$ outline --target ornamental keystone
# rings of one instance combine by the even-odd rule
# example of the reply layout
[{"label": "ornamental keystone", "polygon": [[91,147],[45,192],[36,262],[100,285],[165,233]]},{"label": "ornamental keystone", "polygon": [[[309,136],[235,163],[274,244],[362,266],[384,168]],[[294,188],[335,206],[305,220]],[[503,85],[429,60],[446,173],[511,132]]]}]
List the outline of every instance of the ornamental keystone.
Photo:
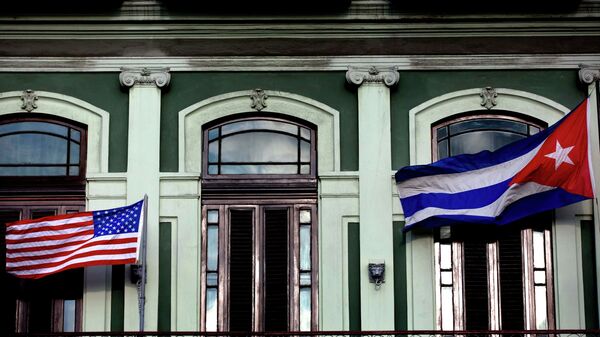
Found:
[{"label": "ornamental keystone", "polygon": [[170,82],[170,68],[143,68],[121,68],[121,73],[119,77],[120,82],[123,87],[131,87],[137,84],[142,85],[150,86],[154,85],[160,88],[168,86]]},{"label": "ornamental keystone", "polygon": [[21,96],[22,103],[21,108],[22,109],[28,112],[31,112],[38,107],[35,101],[37,101],[38,97],[36,93],[32,90],[30,89],[26,89],[28,90],[24,90]]},{"label": "ornamental keystone", "polygon": [[489,110],[498,104],[497,103],[496,99],[498,96],[498,94],[494,88],[490,87],[486,87],[481,89],[480,95],[481,99],[481,106],[483,106],[487,109]]},{"label": "ornamental keystone", "polygon": [[396,67],[388,68],[379,68],[372,66],[368,68],[350,67],[346,73],[346,79],[348,83],[353,84],[360,86],[364,83],[380,84],[384,84],[389,87],[395,86],[398,82],[400,77]]},{"label": "ornamental keystone", "polygon": [[256,88],[258,89],[254,89],[250,95],[251,100],[252,100],[250,108],[260,111],[263,109],[267,107],[266,99],[267,101],[268,97],[269,96],[265,93],[263,89],[262,89]]}]

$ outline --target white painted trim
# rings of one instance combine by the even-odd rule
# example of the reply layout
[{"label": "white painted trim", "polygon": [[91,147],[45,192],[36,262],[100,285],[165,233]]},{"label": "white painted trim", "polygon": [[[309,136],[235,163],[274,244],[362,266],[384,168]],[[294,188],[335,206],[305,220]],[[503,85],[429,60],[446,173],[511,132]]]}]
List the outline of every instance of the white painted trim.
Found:
[{"label": "white painted trim", "polygon": [[[30,113],[32,116],[45,114],[57,116],[78,122],[87,125],[87,162],[86,175],[90,175],[108,172],[109,119],[110,119],[109,113],[82,100],[66,95],[42,91],[34,91],[38,98],[36,102],[38,107]],[[21,100],[22,91],[14,91],[8,92],[0,93],[0,115],[6,115],[14,113],[24,112],[21,108],[22,101]]]},{"label": "white painted trim", "polygon": [[350,67],[369,67],[373,65],[384,68],[395,67],[399,70],[461,70],[472,69],[476,70],[491,69],[579,69],[582,63],[594,67],[600,67],[600,54],[529,54],[499,55],[495,54],[475,55],[377,55],[367,56],[361,55],[339,56],[282,56],[260,57],[253,56],[225,57],[86,57],[84,63],[80,57],[0,57],[0,72],[120,72],[121,67],[130,67],[139,68],[143,67],[160,68],[169,67],[171,72],[188,71],[345,71]]},{"label": "white painted trim", "polygon": [[[228,93],[212,97],[197,103],[179,112],[179,173],[187,173],[200,174],[202,155],[202,125],[219,118],[236,114],[248,112],[252,113],[250,96],[253,90],[247,90]],[[306,97],[290,93],[278,91],[264,90],[268,97],[266,101],[267,105],[261,112],[271,113],[292,116],[312,123],[317,126],[318,147],[317,151],[318,157],[318,175],[328,172],[336,172],[340,170],[339,112],[324,104]]]}]

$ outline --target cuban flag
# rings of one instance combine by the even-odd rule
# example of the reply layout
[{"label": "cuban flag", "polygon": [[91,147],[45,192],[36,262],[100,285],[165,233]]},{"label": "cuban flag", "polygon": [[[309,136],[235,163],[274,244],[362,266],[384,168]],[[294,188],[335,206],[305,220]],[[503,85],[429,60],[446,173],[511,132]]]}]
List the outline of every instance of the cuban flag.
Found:
[{"label": "cuban flag", "polygon": [[408,166],[399,170],[395,176],[406,225],[405,230],[415,227],[435,227],[460,223],[473,223],[495,225],[504,225],[533,214],[561,207],[594,197],[594,183],[589,136],[589,99],[585,101],[555,124],[540,133],[505,146],[493,152],[485,151],[475,154],[460,155],[443,159],[429,165]]}]

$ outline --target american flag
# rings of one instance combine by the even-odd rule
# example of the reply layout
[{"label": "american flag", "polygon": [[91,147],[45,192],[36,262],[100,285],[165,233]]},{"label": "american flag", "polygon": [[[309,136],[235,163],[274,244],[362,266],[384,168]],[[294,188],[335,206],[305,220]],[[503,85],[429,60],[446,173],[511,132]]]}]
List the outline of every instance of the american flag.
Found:
[{"label": "american flag", "polygon": [[134,204],[119,208],[46,217],[30,220],[23,220],[6,224],[6,268],[7,272],[21,278],[37,279],[47,275],[74,268],[98,265],[107,265],[135,263],[138,259],[141,229],[143,224],[143,200]]}]

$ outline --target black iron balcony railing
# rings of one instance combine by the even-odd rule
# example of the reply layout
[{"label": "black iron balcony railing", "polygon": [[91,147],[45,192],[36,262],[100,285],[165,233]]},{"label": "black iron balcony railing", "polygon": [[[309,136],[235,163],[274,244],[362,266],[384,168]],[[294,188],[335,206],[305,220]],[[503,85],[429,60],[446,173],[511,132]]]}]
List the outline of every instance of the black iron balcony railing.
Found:
[{"label": "black iron balcony railing", "polygon": [[570,330],[563,329],[561,330],[506,330],[458,331],[418,330],[380,331],[332,331],[288,332],[209,332],[187,331],[162,331],[164,332],[153,331],[101,332],[64,332],[42,333],[17,333],[13,335],[16,337],[177,337],[296,337],[414,337],[600,337],[600,330],[589,330],[576,329]]}]

